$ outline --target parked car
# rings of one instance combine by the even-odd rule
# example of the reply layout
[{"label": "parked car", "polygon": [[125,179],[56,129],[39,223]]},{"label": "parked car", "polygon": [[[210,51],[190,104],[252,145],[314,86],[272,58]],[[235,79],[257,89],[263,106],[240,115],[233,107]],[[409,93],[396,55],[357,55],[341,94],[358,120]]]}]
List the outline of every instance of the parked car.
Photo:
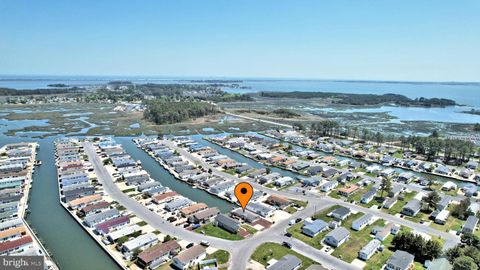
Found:
[{"label": "parked car", "polygon": [[292,234],[288,232],[284,234],[286,237],[291,237],[292,235]]},{"label": "parked car", "polygon": [[208,241],[204,240],[203,239],[200,243],[201,245],[206,247],[210,246],[210,243]]},{"label": "parked car", "polygon": [[289,249],[293,248],[292,247],[292,245],[291,244],[287,242],[283,242],[282,245],[283,246]]},{"label": "parked car", "polygon": [[190,243],[185,247],[188,249],[194,246],[194,243]]}]

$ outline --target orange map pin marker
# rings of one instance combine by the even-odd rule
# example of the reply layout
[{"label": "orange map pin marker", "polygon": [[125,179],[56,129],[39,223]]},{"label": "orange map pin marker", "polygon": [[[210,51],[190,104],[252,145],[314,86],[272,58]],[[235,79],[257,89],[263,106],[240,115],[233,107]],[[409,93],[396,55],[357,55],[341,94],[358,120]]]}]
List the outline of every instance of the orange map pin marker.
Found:
[{"label": "orange map pin marker", "polygon": [[235,195],[237,199],[242,207],[243,211],[245,211],[245,209],[253,194],[253,189],[251,185],[249,183],[245,182],[239,182],[235,187]]}]

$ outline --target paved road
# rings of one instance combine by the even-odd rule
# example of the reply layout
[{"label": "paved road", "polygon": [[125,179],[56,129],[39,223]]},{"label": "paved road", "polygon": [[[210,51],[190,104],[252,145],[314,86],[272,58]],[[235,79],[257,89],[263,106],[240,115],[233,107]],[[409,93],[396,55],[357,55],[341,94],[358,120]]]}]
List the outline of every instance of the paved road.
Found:
[{"label": "paved road", "polygon": [[269,124],[276,125],[292,129],[293,127],[293,126],[276,122],[272,121],[265,120],[256,118],[254,118],[246,116],[235,114],[229,112],[225,112],[225,114],[232,116],[249,120],[261,122]]},{"label": "paved road", "polygon": [[[212,247],[226,250],[231,253],[230,269],[235,270],[242,270],[246,269],[250,256],[259,245],[266,242],[273,242],[280,243],[283,241],[291,242],[294,250],[319,262],[322,262],[324,266],[334,269],[358,269],[336,258],[323,253],[301,242],[286,238],[282,236],[288,225],[288,219],[276,224],[266,231],[259,232],[247,239],[239,241],[231,241],[203,235],[180,228],[175,226],[133,199],[121,191],[114,182],[112,177],[103,165],[101,160],[96,153],[94,146],[90,143],[85,143],[84,148],[93,166],[99,181],[102,185],[105,192],[127,209],[163,233],[173,235],[190,242],[200,243],[203,239],[209,241]],[[296,212],[291,218],[305,218],[313,215],[315,209],[322,210],[330,205],[316,205],[312,204],[303,211]]]}]

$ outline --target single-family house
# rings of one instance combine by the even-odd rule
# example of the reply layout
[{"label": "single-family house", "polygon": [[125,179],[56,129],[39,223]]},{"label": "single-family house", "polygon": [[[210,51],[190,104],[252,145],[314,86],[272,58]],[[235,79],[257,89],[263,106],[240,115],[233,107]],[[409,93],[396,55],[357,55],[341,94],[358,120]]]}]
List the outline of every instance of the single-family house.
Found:
[{"label": "single-family house", "polygon": [[385,270],[408,270],[412,269],[414,261],[414,255],[411,254],[407,252],[400,250],[396,250],[394,254],[389,258],[385,266]]},{"label": "single-family house", "polygon": [[415,216],[421,209],[421,203],[420,201],[416,199],[412,199],[404,206],[401,213],[409,216]]},{"label": "single-family house", "polygon": [[302,228],[302,233],[310,237],[314,237],[324,230],[328,228],[328,223],[320,219],[317,219],[311,222],[305,222]]},{"label": "single-family house", "polygon": [[320,190],[324,192],[328,192],[332,190],[338,186],[338,182],[336,181],[329,181],[325,183],[320,186]]},{"label": "single-family house", "polygon": [[351,213],[351,211],[349,208],[345,207],[340,207],[331,212],[331,215],[334,219],[338,221],[342,221],[348,217]]},{"label": "single-family house", "polygon": [[365,204],[367,204],[372,201],[375,196],[375,195],[377,191],[375,189],[371,189],[363,195],[361,199],[361,202]]},{"label": "single-family house", "polygon": [[450,213],[448,210],[444,209],[443,209],[436,215],[435,219],[435,223],[443,225],[445,224]]},{"label": "single-family house", "polygon": [[379,247],[380,247],[381,243],[379,240],[375,239],[373,239],[359,251],[358,256],[361,259],[365,261],[369,259],[376,251]]},{"label": "single-family house", "polygon": [[343,227],[338,227],[327,234],[324,241],[329,245],[336,247],[338,247],[346,241],[349,237],[349,230]]},{"label": "single-family house", "polygon": [[466,221],[462,228],[462,233],[469,233],[473,234],[475,232],[477,224],[478,224],[479,219],[475,216],[469,216]]},{"label": "single-family house", "polygon": [[137,264],[143,269],[154,269],[164,262],[168,261],[173,254],[177,254],[181,249],[181,246],[174,240],[169,240],[169,241],[162,243],[157,244],[143,251],[138,255],[137,260]]},{"label": "single-family house", "polygon": [[373,223],[375,219],[374,220],[374,216],[371,214],[366,214],[361,217],[357,219],[354,221],[353,222],[351,226],[353,230],[359,231],[363,229],[365,227]]},{"label": "single-family house", "polygon": [[359,190],[359,186],[355,185],[350,185],[339,189],[338,192],[341,195],[347,197]]},{"label": "single-family house", "polygon": [[215,219],[214,221],[214,225],[218,227],[222,228],[231,233],[237,233],[239,230],[241,225],[239,221],[223,214],[218,214]]},{"label": "single-family house", "polygon": [[295,256],[291,254],[286,254],[288,255],[285,255],[273,264],[268,267],[268,270],[294,270],[299,269],[302,265],[302,261],[298,258]]},{"label": "single-family house", "polygon": [[196,245],[182,252],[173,258],[173,264],[176,268],[184,270],[189,268],[190,267],[195,265],[206,257],[206,248],[200,245]]},{"label": "single-family house", "polygon": [[447,182],[443,184],[441,189],[444,191],[456,190],[457,189],[457,185],[453,182],[451,181],[447,181]]},{"label": "single-family house", "polygon": [[125,258],[130,259],[132,255],[135,250],[143,250],[152,246],[158,243],[158,239],[156,235],[153,233],[146,233],[124,243],[121,247],[121,252],[124,254]]}]

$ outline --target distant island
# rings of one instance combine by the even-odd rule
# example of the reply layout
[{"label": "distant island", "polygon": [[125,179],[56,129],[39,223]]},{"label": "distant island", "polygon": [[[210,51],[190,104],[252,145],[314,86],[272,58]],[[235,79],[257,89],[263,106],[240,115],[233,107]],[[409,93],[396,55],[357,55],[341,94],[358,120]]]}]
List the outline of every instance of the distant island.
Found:
[{"label": "distant island", "polygon": [[464,113],[476,115],[480,115],[480,110],[471,109],[471,110],[466,111],[462,111],[462,113]]},{"label": "distant island", "polygon": [[57,83],[55,84],[50,84],[46,85],[49,87],[53,87],[62,88],[69,87],[68,85],[61,83]]},{"label": "distant island", "polygon": [[454,100],[441,98],[424,98],[424,97],[413,99],[397,94],[385,94],[381,95],[373,94],[354,94],[344,93],[322,92],[307,92],[296,91],[292,92],[260,92],[260,97],[275,98],[293,98],[300,99],[323,98],[333,99],[331,103],[349,105],[371,105],[394,104],[400,106],[434,107],[439,107],[454,106],[458,104]]}]

